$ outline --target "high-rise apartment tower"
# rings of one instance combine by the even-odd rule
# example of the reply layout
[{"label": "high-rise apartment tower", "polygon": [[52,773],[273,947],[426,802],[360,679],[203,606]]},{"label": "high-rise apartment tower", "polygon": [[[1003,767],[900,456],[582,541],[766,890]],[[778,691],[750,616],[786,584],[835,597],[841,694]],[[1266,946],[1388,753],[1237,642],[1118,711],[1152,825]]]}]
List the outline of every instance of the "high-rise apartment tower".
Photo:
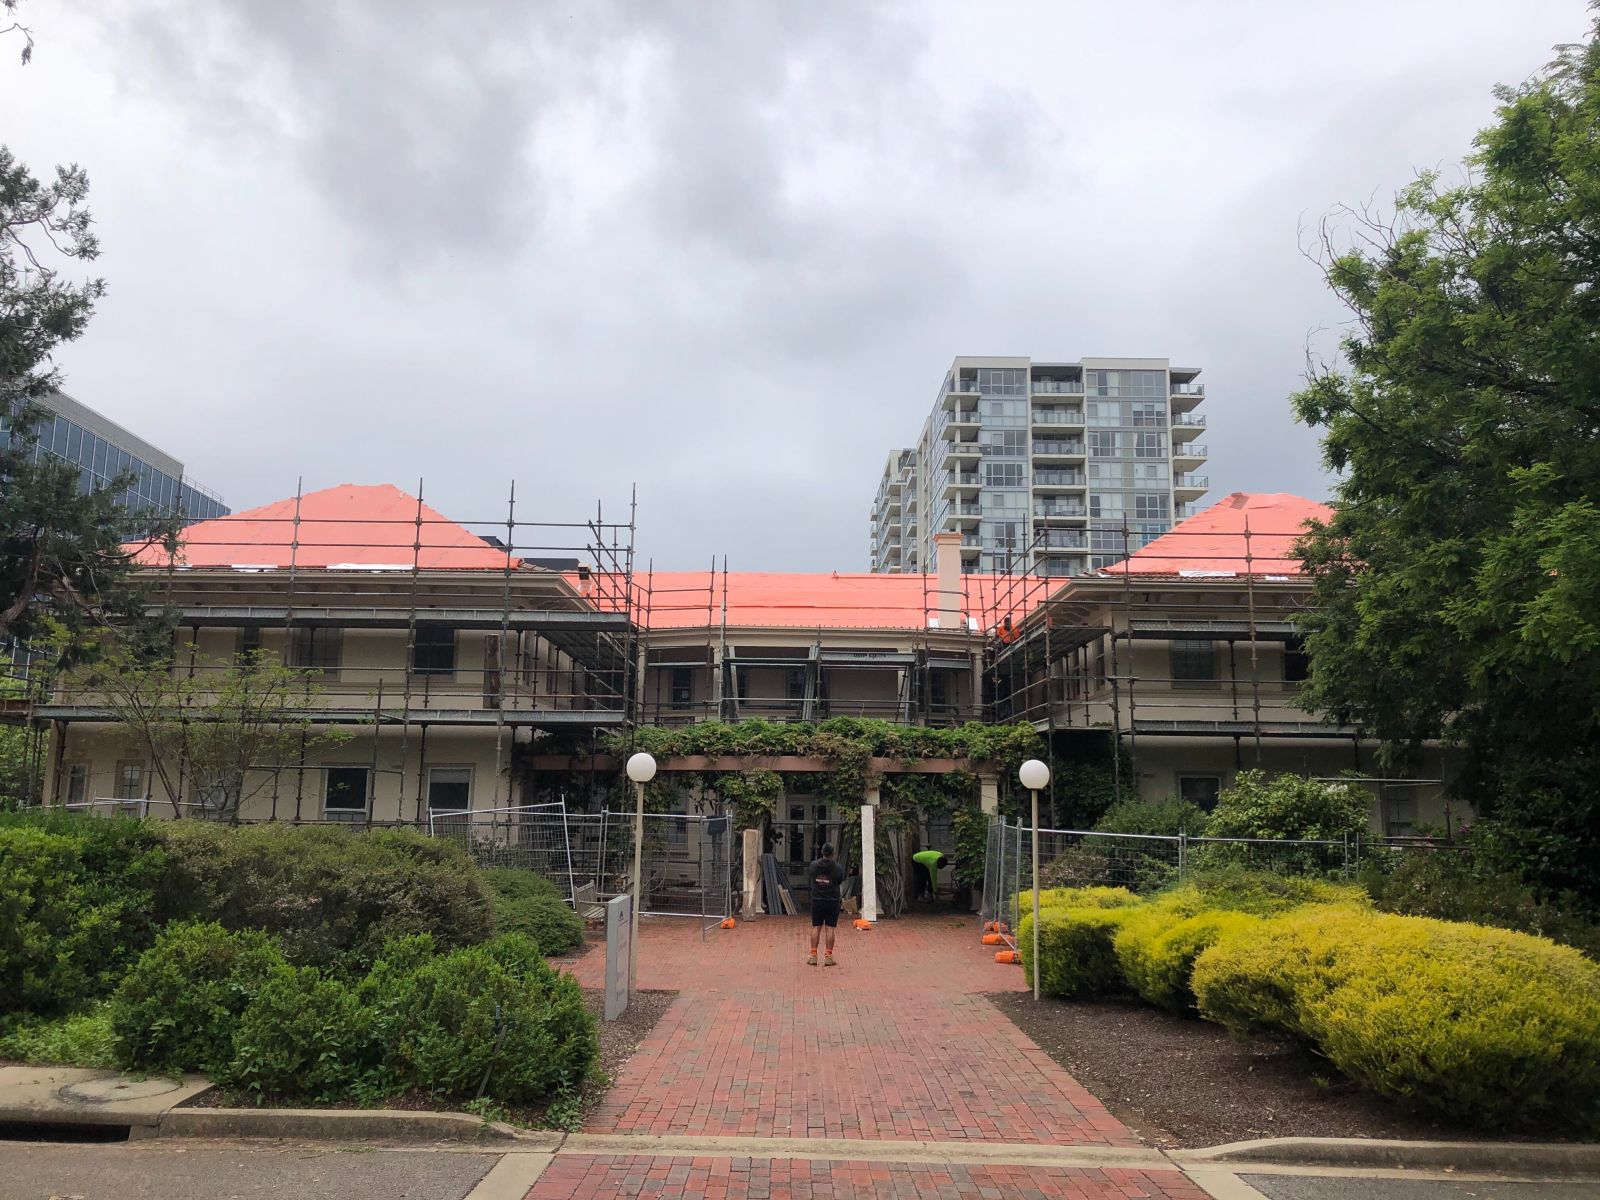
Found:
[{"label": "high-rise apartment tower", "polygon": [[1037,362],[1025,357],[957,357],[944,380],[917,445],[890,454],[871,516],[871,571],[934,571],[938,555],[934,534],[957,531],[963,571],[1031,570],[1039,574],[1071,576],[1113,563],[1163,533],[1195,509],[1209,482],[1197,473],[1208,452],[1197,440],[1206,421],[1196,410],[1205,397],[1199,368],[1173,366],[1164,358],[1086,358],[1077,363]]}]

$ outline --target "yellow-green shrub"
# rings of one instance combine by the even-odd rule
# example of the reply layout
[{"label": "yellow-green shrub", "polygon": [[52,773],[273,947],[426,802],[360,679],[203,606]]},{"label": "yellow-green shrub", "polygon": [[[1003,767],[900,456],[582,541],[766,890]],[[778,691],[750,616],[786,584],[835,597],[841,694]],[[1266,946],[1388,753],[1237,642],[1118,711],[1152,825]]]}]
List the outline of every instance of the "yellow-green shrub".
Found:
[{"label": "yellow-green shrub", "polygon": [[1144,1000],[1178,1014],[1190,1011],[1195,1004],[1190,979],[1197,956],[1218,941],[1257,924],[1262,918],[1246,913],[1211,908],[1191,913],[1182,903],[1156,904],[1130,915],[1112,940],[1120,973],[1129,987]]},{"label": "yellow-green shrub", "polygon": [[1457,923],[1323,907],[1268,920],[1219,942],[1199,956],[1192,981],[1202,1014],[1235,1028],[1270,1027],[1294,1032],[1316,1046],[1344,1073],[1383,1094],[1452,1118],[1488,1125],[1525,1124],[1559,1118],[1592,1124],[1600,1112],[1600,967],[1573,950],[1530,935]]},{"label": "yellow-green shrub", "polygon": [[[1049,907],[1098,908],[1115,908],[1136,906],[1143,902],[1141,898],[1126,888],[1118,887],[1094,886],[1077,888],[1052,888],[1040,890],[1040,910]],[[1031,908],[1031,893],[1025,892],[1018,897],[1023,910]]]},{"label": "yellow-green shrub", "polygon": [[[1056,907],[1041,908],[1039,939],[1039,983],[1043,993],[1064,998],[1104,994],[1122,990],[1122,980],[1111,940],[1122,923],[1138,909],[1131,907]],[[1027,912],[1019,923],[1018,943],[1029,983],[1033,982],[1033,917]]]}]

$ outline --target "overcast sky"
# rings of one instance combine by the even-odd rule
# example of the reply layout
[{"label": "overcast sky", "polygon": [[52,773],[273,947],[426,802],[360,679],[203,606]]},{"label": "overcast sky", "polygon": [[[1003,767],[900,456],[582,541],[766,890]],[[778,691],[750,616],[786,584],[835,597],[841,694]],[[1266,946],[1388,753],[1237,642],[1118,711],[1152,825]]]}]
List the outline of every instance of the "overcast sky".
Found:
[{"label": "overcast sky", "polygon": [[86,336],[61,354],[69,392],[172,453],[237,510],[336,482],[396,482],[458,519],[500,521],[512,478],[520,514],[560,521],[620,512],[638,483],[640,552],[661,567],[698,567],[725,553],[733,569],[865,570],[869,505],[888,449],[913,441],[955,354],[1159,356],[1204,368],[1212,499],[1235,489],[1326,495],[1314,433],[1293,424],[1285,401],[1303,372],[1307,342],[1331,351],[1342,315],[1300,250],[1304,229],[1337,203],[1387,198],[1419,168],[1454,168],[1493,111],[1492,85],[1522,80],[1588,27],[1583,0],[1384,0],[1355,3],[882,3],[755,0],[611,3],[27,0],[21,12],[38,40],[32,65],[0,43],[0,137],[38,171],[71,160],[88,168],[109,290]]}]

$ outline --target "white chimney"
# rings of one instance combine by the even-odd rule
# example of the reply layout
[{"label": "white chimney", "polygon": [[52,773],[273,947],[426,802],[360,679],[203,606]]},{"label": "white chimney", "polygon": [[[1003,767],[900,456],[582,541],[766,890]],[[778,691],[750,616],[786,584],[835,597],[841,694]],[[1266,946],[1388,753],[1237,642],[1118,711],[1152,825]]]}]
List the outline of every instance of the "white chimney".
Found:
[{"label": "white chimney", "polygon": [[960,552],[961,534],[947,531],[934,534],[933,539],[936,549],[939,626],[944,629],[959,629],[961,624],[962,597]]}]

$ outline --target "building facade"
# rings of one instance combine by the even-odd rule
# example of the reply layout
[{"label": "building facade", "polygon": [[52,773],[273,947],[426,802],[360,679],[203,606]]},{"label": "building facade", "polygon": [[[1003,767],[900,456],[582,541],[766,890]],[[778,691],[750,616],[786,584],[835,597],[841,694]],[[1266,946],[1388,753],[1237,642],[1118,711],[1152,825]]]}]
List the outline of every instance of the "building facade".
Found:
[{"label": "building facade", "polygon": [[197,521],[227,515],[230,510],[215,493],[186,477],[183,463],[76,400],[62,393],[54,393],[39,405],[49,413],[38,429],[35,456],[51,455],[78,468],[82,491],[101,489],[124,472],[134,475],[134,483],[121,495],[124,506],[131,512],[182,515],[186,520]]},{"label": "building facade", "polygon": [[[883,485],[874,504],[871,571],[934,570],[938,554],[933,535],[955,531],[962,571],[988,573],[1024,570],[1049,577],[1079,575],[1116,561],[1195,511],[1209,481],[1198,474],[1208,450],[1197,441],[1206,421],[1196,410],[1205,397],[1199,368],[1173,366],[1167,359],[1087,358],[1075,363],[1036,362],[1026,357],[957,357],[947,373],[913,454],[910,495],[902,468],[898,493]],[[892,455],[882,483],[890,483],[899,459]]]}]

